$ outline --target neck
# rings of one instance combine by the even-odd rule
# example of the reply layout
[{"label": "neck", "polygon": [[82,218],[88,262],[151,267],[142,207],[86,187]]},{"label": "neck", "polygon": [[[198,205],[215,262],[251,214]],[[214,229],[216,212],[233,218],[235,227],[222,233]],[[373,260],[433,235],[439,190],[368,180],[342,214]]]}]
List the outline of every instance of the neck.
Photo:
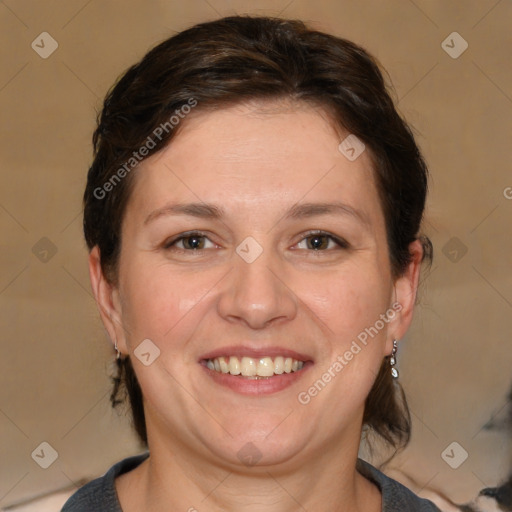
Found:
[{"label": "neck", "polygon": [[378,488],[356,471],[357,451],[346,447],[359,446],[353,439],[337,442],[335,446],[326,446],[314,457],[297,455],[294,459],[281,464],[249,467],[223,464],[215,460],[205,460],[204,454],[199,454],[180,443],[167,444],[159,442],[160,436],[155,436],[150,442],[150,458],[140,466],[132,496],[136,496],[137,507],[132,500],[133,510],[149,510],[157,512],[171,510],[221,512],[260,512],[263,508],[269,512],[295,512],[299,510],[314,510],[318,512],[374,512],[381,511],[381,496]]}]

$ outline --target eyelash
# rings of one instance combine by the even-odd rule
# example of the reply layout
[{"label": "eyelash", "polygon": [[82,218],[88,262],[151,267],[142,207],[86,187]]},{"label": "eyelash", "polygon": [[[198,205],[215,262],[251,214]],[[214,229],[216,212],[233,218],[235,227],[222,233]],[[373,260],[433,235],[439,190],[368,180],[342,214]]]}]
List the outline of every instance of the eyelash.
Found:
[{"label": "eyelash", "polygon": [[[188,238],[208,238],[205,234],[199,231],[192,231],[183,233],[173,239],[164,242],[163,248],[167,250],[173,250],[182,252],[197,253],[202,253],[205,249],[186,249],[174,247],[176,243]],[[304,233],[299,243],[309,238],[316,236],[326,237],[333,241],[337,245],[339,249],[349,249],[350,247],[349,243],[343,239],[335,236],[328,232],[317,230],[313,230]],[[321,250],[305,249],[311,252],[326,252],[334,250],[332,249],[325,249]]]}]

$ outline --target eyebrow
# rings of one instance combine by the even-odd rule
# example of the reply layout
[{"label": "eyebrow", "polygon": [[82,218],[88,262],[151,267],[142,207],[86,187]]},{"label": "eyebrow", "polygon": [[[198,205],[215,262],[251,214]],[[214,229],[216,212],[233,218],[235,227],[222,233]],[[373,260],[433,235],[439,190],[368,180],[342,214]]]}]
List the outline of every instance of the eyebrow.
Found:
[{"label": "eyebrow", "polygon": [[[370,226],[370,222],[368,216],[362,211],[342,202],[332,202],[330,203],[303,203],[293,205],[284,215],[281,219],[302,219],[316,216],[334,214],[349,216],[366,226]],[[220,207],[211,204],[200,202],[195,203],[170,204],[151,212],[144,221],[145,225],[163,216],[172,215],[183,215],[206,219],[220,220],[224,215],[224,210]]]},{"label": "eyebrow", "polygon": [[224,213],[222,209],[214,205],[203,203],[187,203],[185,204],[173,204],[167,205],[152,212],[145,219],[144,224],[147,224],[152,221],[163,216],[170,215],[184,215],[208,219],[221,219]]},{"label": "eyebrow", "polygon": [[370,227],[370,222],[368,216],[362,211],[342,202],[334,202],[330,203],[304,203],[295,205],[286,213],[284,218],[299,219],[322,215],[334,214],[351,216],[356,220],[365,225]]}]

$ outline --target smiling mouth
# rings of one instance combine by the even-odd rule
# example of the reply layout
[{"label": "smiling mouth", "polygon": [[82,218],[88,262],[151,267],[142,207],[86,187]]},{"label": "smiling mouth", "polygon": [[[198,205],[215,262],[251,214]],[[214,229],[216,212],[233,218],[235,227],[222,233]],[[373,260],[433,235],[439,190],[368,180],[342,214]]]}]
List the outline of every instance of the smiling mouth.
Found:
[{"label": "smiling mouth", "polygon": [[250,357],[223,356],[210,359],[206,359],[203,364],[209,369],[218,373],[226,374],[253,379],[269,378],[278,375],[293,373],[302,370],[304,362],[290,357],[278,356],[273,358],[268,356],[257,358]]}]

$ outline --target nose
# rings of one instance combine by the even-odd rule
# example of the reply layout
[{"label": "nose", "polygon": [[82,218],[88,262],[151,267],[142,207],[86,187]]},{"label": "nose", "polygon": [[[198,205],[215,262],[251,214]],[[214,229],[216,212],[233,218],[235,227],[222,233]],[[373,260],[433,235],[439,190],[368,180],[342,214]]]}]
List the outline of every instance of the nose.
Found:
[{"label": "nose", "polygon": [[292,290],[283,280],[284,275],[276,256],[269,250],[265,250],[255,261],[249,263],[235,253],[233,257],[233,267],[226,280],[218,301],[218,312],[221,317],[232,323],[244,324],[252,329],[262,329],[268,326],[292,320],[296,316],[298,301]]}]

